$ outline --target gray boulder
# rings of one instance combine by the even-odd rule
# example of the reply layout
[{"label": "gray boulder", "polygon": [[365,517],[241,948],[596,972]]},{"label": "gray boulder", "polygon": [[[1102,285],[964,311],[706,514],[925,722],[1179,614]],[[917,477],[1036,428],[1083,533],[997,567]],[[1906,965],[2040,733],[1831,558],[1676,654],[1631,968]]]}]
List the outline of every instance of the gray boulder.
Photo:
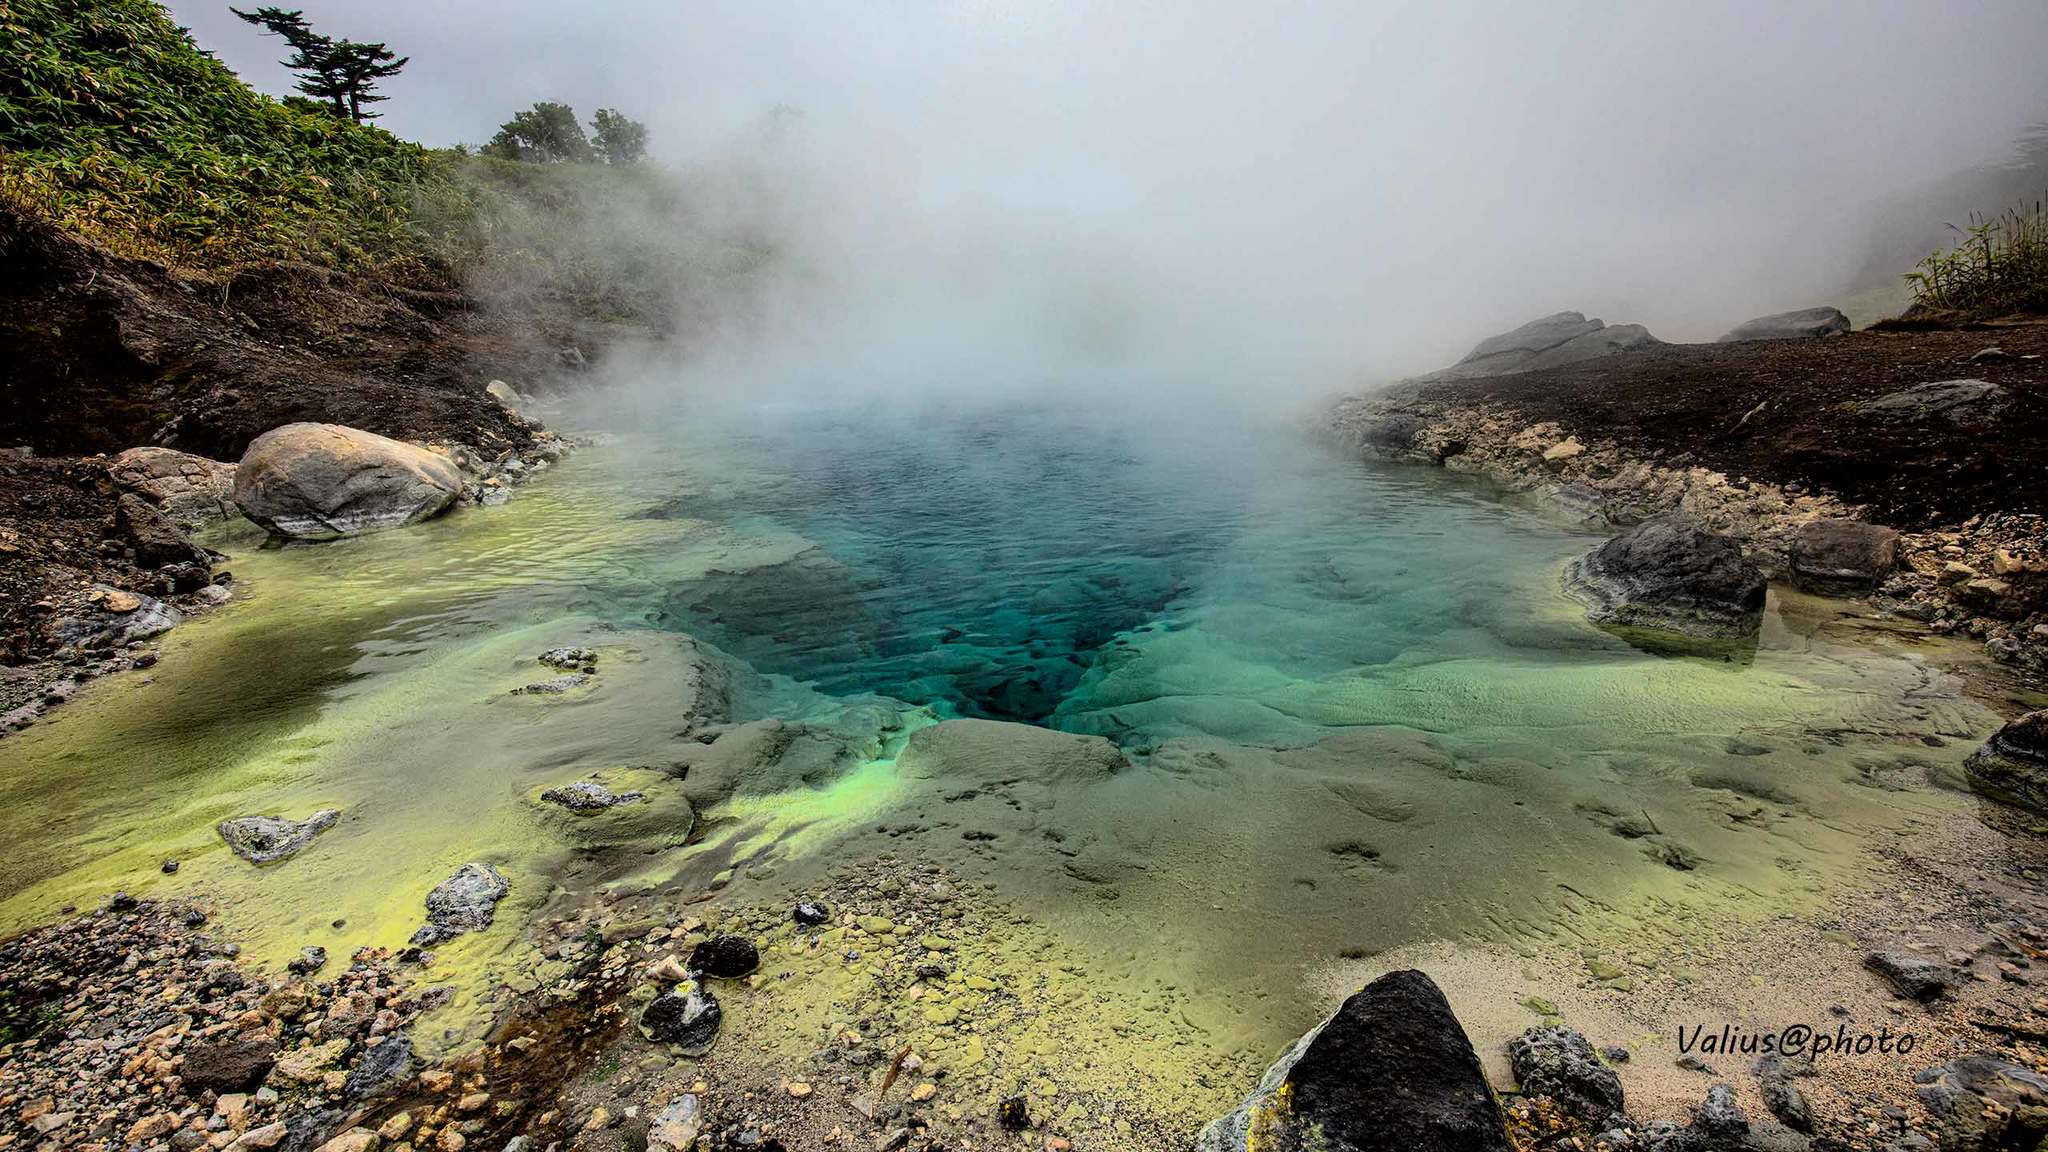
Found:
[{"label": "gray boulder", "polygon": [[1623,1088],[1617,1074],[1602,1061],[1582,1034],[1561,1024],[1531,1028],[1509,1042],[1507,1053],[1523,1094],[1548,1096],[1594,1131],[1627,1124]]},{"label": "gray boulder", "polygon": [[1453,380],[1485,377],[1550,368],[1660,343],[1640,325],[1610,325],[1571,310],[1535,320],[1511,331],[1485,339],[1455,365],[1423,378],[1429,380]]},{"label": "gray boulder", "polygon": [[464,479],[450,459],[420,447],[341,425],[297,423],[271,430],[252,442],[236,471],[234,499],[247,518],[281,536],[305,539],[332,539],[411,523],[440,513],[461,494]]},{"label": "gray boulder", "polygon": [[1257,1088],[1236,1111],[1205,1126],[1196,1143],[1197,1152],[1308,1152],[1505,1152],[1510,1147],[1499,1110],[1466,1035],[1437,986],[1422,972],[1407,970],[1385,975],[1348,999],[1335,1014],[1299,1040],[1265,1075]]},{"label": "gray boulder", "polygon": [[122,493],[116,501],[115,528],[134,551],[137,563],[144,568],[156,569],[171,565],[193,565],[203,571],[210,568],[211,558],[207,552],[193,543],[165,512],[136,493]]},{"label": "gray boulder", "polygon": [[1720,338],[1720,342],[1813,338],[1829,336],[1848,332],[1852,326],[1846,315],[1830,305],[1780,313],[1752,319],[1738,326]]},{"label": "gray boulder", "polygon": [[1979,379],[1958,379],[1924,384],[1855,404],[1852,409],[1857,414],[1888,422],[1922,423],[1939,418],[1953,424],[1964,425],[1986,420],[2002,411],[2009,399],[2009,393],[2000,385]]},{"label": "gray boulder", "polygon": [[1915,1076],[1916,1093],[1935,1119],[1945,1148],[1970,1149],[2035,1149],[2048,1134],[2048,1080],[2030,1069],[1987,1054],[1968,1056],[1926,1070]]},{"label": "gray boulder", "polygon": [[509,882],[490,864],[473,862],[466,864],[430,891],[426,898],[427,922],[409,938],[415,946],[428,946],[440,943],[462,934],[487,929],[492,922],[495,906],[509,891]]},{"label": "gray boulder", "polygon": [[2048,710],[2027,713],[2003,725],[1965,761],[1965,773],[1972,790],[1990,798],[2034,811],[2048,813]]},{"label": "gray boulder", "polygon": [[1761,570],[1745,559],[1738,541],[1717,535],[1679,518],[1665,517],[1642,523],[1567,564],[1564,580],[1567,590],[1588,603],[1587,620],[1603,627],[1699,640],[1748,640],[1757,635],[1766,598],[1766,582]]},{"label": "gray boulder", "polygon": [[1794,531],[1787,551],[1793,584],[1807,591],[1830,595],[1865,594],[1875,589],[1890,574],[1895,564],[1898,533],[1890,528],[1847,519],[1823,518],[1804,523]]},{"label": "gray boulder", "polygon": [[134,447],[119,454],[108,464],[108,474],[118,488],[143,497],[182,527],[188,530],[206,522],[225,519],[233,513],[236,465],[160,447]]},{"label": "gray boulder", "polygon": [[246,816],[223,821],[217,827],[218,833],[235,854],[255,864],[264,865],[283,860],[308,846],[318,834],[334,824],[340,815],[337,809],[321,809],[302,821],[267,815]]}]

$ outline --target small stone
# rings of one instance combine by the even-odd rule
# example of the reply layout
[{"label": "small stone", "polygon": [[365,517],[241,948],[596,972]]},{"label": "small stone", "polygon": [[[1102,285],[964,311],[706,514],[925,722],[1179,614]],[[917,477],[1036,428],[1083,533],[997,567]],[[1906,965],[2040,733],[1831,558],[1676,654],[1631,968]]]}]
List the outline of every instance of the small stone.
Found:
[{"label": "small stone", "polygon": [[930,1081],[925,1081],[915,1085],[910,1094],[910,1099],[916,1102],[922,1102],[929,1101],[937,1095],[937,1085]]},{"label": "small stone", "polygon": [[1002,1098],[997,1107],[997,1120],[1004,1129],[1019,1131],[1031,1127],[1032,1123],[1028,1108],[1027,1098],[1021,1094]]},{"label": "small stone", "polygon": [[805,901],[795,905],[792,911],[792,918],[796,923],[811,926],[823,924],[831,919],[829,908],[821,903]]},{"label": "small stone", "polygon": [[795,1099],[803,1099],[809,1097],[812,1093],[812,1087],[807,1083],[798,1081],[789,1083],[786,1089],[789,1096]]}]

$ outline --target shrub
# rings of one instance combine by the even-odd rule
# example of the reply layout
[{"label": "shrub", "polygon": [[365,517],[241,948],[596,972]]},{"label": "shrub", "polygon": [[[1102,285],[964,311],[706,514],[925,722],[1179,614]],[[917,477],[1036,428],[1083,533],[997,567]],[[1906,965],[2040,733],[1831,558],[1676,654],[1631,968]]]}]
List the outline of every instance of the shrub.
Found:
[{"label": "shrub", "polygon": [[427,257],[409,220],[412,203],[433,173],[424,150],[373,127],[351,123],[302,100],[275,101],[255,92],[192,40],[153,0],[0,0],[0,124],[0,197],[118,254],[200,269],[259,259],[301,259],[343,268],[402,275],[425,268]]},{"label": "shrub", "polygon": [[2037,200],[2031,207],[2011,210],[1989,220],[1975,219],[1955,247],[1929,256],[1907,278],[1919,306],[1943,312],[1981,316],[2023,312],[2048,312],[2048,204]]}]

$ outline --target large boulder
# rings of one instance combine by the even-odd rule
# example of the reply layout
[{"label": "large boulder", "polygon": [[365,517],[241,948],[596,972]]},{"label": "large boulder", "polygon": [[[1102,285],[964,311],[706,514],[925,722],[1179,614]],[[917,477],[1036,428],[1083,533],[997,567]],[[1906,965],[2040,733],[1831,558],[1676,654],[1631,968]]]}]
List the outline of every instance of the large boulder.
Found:
[{"label": "large boulder", "polygon": [[142,496],[180,526],[190,529],[208,521],[224,519],[233,513],[236,465],[160,447],[134,447],[119,454],[108,465],[109,476],[120,489]]},{"label": "large boulder", "polygon": [[1345,1001],[1336,1013],[1302,1038],[1266,1072],[1255,1092],[1235,1111],[1205,1126],[1196,1145],[1198,1152],[1244,1152],[1253,1146],[1264,1152],[1505,1152],[1510,1146],[1498,1107],[1469,1041],[1438,987],[1423,972],[1406,970],[1385,975]]},{"label": "large boulder", "polygon": [[1588,603],[1587,619],[1603,627],[1698,640],[1724,641],[1753,639],[1759,629],[1768,587],[1762,572],[1745,558],[1737,540],[1711,533],[1681,518],[1665,517],[1642,523],[1567,564],[1565,575],[1566,589]]},{"label": "large boulder", "polygon": [[1996,800],[2038,812],[2048,812],[2048,709],[2026,713],[2002,726],[1965,761],[1965,772],[1972,790]]},{"label": "large boulder", "polygon": [[1852,327],[1846,315],[1830,305],[1780,313],[1752,319],[1738,326],[1720,338],[1720,342],[1814,338],[1846,333]]},{"label": "large boulder", "polygon": [[1511,331],[1485,339],[1455,365],[1424,377],[1432,381],[1477,378],[1556,367],[1660,343],[1642,325],[1609,325],[1574,311],[1565,311],[1532,321]]},{"label": "large boulder", "polygon": [[1895,563],[1898,532],[1889,528],[1846,519],[1822,518],[1800,525],[1793,533],[1787,550],[1792,582],[1804,590],[1828,595],[1863,594],[1872,591],[1889,575]]},{"label": "large boulder", "polygon": [[459,497],[464,478],[452,460],[424,448],[340,425],[297,423],[273,429],[252,442],[236,471],[234,499],[247,518],[279,535],[305,539],[330,539],[407,524],[436,515]]},{"label": "large boulder", "polygon": [[116,504],[116,529],[134,551],[137,563],[144,568],[159,569],[169,566],[190,566],[203,573],[211,568],[211,555],[191,541],[184,532],[164,511],[141,496],[132,492],[120,494]]}]

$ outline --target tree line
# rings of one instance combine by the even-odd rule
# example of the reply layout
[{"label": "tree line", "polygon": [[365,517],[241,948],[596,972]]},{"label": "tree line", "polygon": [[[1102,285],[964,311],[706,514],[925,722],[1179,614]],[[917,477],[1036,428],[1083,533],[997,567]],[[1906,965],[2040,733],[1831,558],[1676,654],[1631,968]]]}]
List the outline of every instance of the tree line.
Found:
[{"label": "tree line", "polygon": [[[248,11],[229,7],[237,17],[283,39],[292,53],[281,62],[298,76],[297,91],[334,114],[360,124],[379,117],[367,107],[389,99],[376,91],[378,82],[399,74],[411,59],[397,55],[383,42],[361,42],[331,37],[315,31],[301,10],[267,6]],[[542,100],[503,123],[490,141],[479,149],[481,154],[502,159],[538,163],[578,163],[637,164],[645,157],[648,128],[615,109],[600,108],[591,121],[587,135],[570,104]]]}]

